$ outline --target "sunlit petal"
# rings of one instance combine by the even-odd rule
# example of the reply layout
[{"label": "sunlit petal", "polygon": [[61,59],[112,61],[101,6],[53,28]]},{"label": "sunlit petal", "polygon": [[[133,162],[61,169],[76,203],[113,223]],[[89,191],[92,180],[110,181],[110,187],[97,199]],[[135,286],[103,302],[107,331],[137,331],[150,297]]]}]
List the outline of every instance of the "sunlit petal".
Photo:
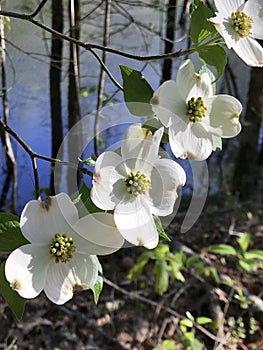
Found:
[{"label": "sunlit petal", "polygon": [[102,213],[94,213],[81,218],[72,228],[81,236],[74,238],[74,244],[76,241],[76,251],[83,254],[99,255],[103,255],[110,254],[120,249],[124,243],[124,239],[118,230],[115,224],[114,219],[112,214]]},{"label": "sunlit petal", "polygon": [[145,200],[142,196],[138,196],[131,201],[119,204],[116,208],[114,214],[114,219],[117,226],[119,230],[125,239],[132,244],[147,247],[145,248],[151,249],[155,248],[158,244],[159,238],[155,224],[153,218],[151,211]]},{"label": "sunlit petal", "polygon": [[212,137],[209,132],[206,131],[200,123],[189,123],[185,131],[181,132],[181,131],[177,132],[174,128],[169,128],[169,140],[172,151],[174,154],[176,156],[183,159],[203,160],[207,159],[212,152],[213,148],[212,143]]},{"label": "sunlit petal", "polygon": [[[97,159],[94,171],[93,180],[93,185],[91,191],[91,199],[96,206],[104,210],[112,210],[119,201],[123,194],[125,189],[122,185],[122,179],[125,175],[123,168],[123,162],[121,157],[117,154],[110,151],[108,151],[101,154]],[[115,185],[115,191],[112,189]]]},{"label": "sunlit petal", "polygon": [[[149,192],[150,206],[151,204],[152,212],[157,215],[162,216],[168,215],[172,213],[175,201],[178,196],[177,192],[178,186],[183,186],[186,181],[186,175],[182,167],[174,161],[169,159],[160,159],[155,162],[151,178],[152,188]],[[166,180],[169,179],[169,181]]]},{"label": "sunlit petal", "polygon": [[217,10],[221,13],[226,17],[230,16],[232,12],[237,11],[237,9],[245,2],[242,0],[223,0],[225,1],[219,0],[214,0]]},{"label": "sunlit petal", "polygon": [[11,286],[15,290],[24,298],[28,298],[28,299],[36,297],[43,290],[45,283],[47,274],[47,270],[48,264],[50,260],[50,256],[48,251],[48,247],[44,246],[38,246],[33,244],[29,244],[20,247],[12,252],[9,256],[6,262],[5,267],[5,275]]},{"label": "sunlit petal", "polygon": [[245,2],[244,11],[247,15],[253,19],[251,31],[251,36],[258,39],[263,39],[263,4],[262,0],[247,0],[249,1]]},{"label": "sunlit petal", "polygon": [[88,289],[92,287],[96,281],[98,276],[98,269],[96,261],[94,257],[75,253],[73,257],[69,262],[65,263],[56,263],[54,262],[49,266],[47,278],[44,290],[48,298],[53,302],[60,305],[65,303],[73,297],[74,291],[80,291]]},{"label": "sunlit petal", "polygon": [[[177,95],[179,94],[185,103],[192,97],[200,97],[204,98],[212,95],[212,88],[211,81],[209,77],[206,73],[200,74],[195,73],[195,69],[192,61],[188,59],[188,60],[184,61],[179,68],[177,75],[176,82],[176,87]],[[167,107],[169,110],[170,108],[168,105]],[[173,112],[176,113],[176,110]]]},{"label": "sunlit petal", "polygon": [[208,117],[203,118],[202,123],[208,131],[210,131],[219,136],[227,138],[236,136],[241,130],[241,125],[239,121],[239,117],[242,110],[242,106],[240,102],[235,98],[231,96],[227,95],[218,95],[212,97],[205,100],[205,103],[208,109]]},{"label": "sunlit petal", "polygon": [[78,218],[78,213],[76,208],[70,198],[66,193],[61,193],[57,195],[48,197],[44,200],[33,200],[27,203],[21,214],[20,227],[23,234],[31,243],[42,244],[49,243],[56,232],[63,233],[68,231],[72,224],[76,222]]},{"label": "sunlit petal", "polygon": [[185,111],[185,101],[178,92],[176,83],[173,81],[166,81],[156,90],[153,96],[152,101],[152,107],[153,111],[165,127],[169,127],[171,125],[172,121],[174,117],[175,110],[178,116],[184,115]]},{"label": "sunlit petal", "polygon": [[121,149],[121,153],[126,165],[129,170],[137,172],[138,170],[144,173],[148,173],[150,171],[155,160],[158,157],[159,147],[163,133],[163,128],[158,129],[154,134],[148,129],[142,128],[140,124],[134,124],[127,129],[124,135],[122,142]]},{"label": "sunlit petal", "polygon": [[258,67],[262,67],[263,65],[263,49],[261,45],[254,39],[250,37],[245,37],[233,43],[233,48],[236,53],[244,62],[250,66]]}]

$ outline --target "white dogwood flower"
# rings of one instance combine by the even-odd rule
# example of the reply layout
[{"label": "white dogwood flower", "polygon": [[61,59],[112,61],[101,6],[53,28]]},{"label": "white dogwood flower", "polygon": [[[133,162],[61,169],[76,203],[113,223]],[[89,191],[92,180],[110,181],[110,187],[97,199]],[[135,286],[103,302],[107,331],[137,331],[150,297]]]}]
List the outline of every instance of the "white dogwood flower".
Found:
[{"label": "white dogwood flower", "polygon": [[186,60],[180,66],[178,72],[176,82],[172,81],[166,81],[156,90],[151,101],[152,105],[152,109],[163,125],[169,128],[169,141],[172,151],[176,157],[200,160],[207,159],[212,152],[213,148],[213,135],[225,138],[230,138],[236,136],[241,130],[241,126],[238,119],[242,109],[241,103],[235,98],[229,95],[213,95],[212,84],[208,73],[196,74],[193,64],[190,60]]},{"label": "white dogwood flower", "polygon": [[262,0],[249,0],[245,2],[244,0],[215,0],[215,5],[218,11],[214,18],[210,18],[210,22],[212,22],[217,30],[224,39],[228,48],[232,48],[243,61],[250,66],[256,66],[263,67],[263,47],[254,39],[263,39],[263,5]]},{"label": "white dogwood flower", "polygon": [[154,221],[153,214],[163,216],[172,213],[174,204],[177,197],[177,187],[185,184],[186,178],[185,173],[181,166],[172,160],[168,159],[159,159],[158,154],[160,142],[163,134],[163,128],[161,128],[152,135],[151,131],[145,128],[141,128],[141,124],[134,124],[127,129],[123,138],[121,146],[121,156],[116,153],[109,151],[103,153],[97,158],[93,180],[93,185],[91,191],[91,198],[95,205],[100,208],[106,210],[114,210],[114,218],[116,226],[125,239],[132,244],[145,246],[146,248],[151,249],[157,246],[159,239],[157,230]]},{"label": "white dogwood flower", "polygon": [[49,299],[56,304],[62,304],[72,298],[74,292],[88,289],[92,287],[98,278],[98,270],[96,254],[109,254],[120,248],[125,241],[117,229],[111,214],[95,213],[78,219],[78,211],[67,194],[61,193],[55,196],[48,197],[44,200],[33,200],[27,203],[21,215],[20,227],[24,237],[31,243],[19,247],[10,254],[5,264],[5,275],[11,286],[21,296],[27,299],[36,297],[43,290]]}]

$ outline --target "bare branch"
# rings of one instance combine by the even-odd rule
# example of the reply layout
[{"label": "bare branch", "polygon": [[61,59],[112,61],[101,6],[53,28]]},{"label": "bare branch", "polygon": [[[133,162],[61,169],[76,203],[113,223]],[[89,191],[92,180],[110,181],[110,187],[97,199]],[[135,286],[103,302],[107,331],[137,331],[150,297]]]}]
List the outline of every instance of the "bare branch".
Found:
[{"label": "bare branch", "polygon": [[89,170],[86,168],[82,167],[77,164],[71,162],[63,161],[59,159],[44,156],[35,152],[18,134],[5,123],[0,118],[0,127],[8,133],[13,136],[15,140],[19,143],[29,156],[31,158],[34,175],[36,192],[38,198],[39,194],[39,182],[37,166],[35,160],[36,158],[53,163],[70,167],[82,172],[82,173],[91,176],[89,177],[93,177],[93,172]]},{"label": "bare branch", "polygon": [[61,33],[36,20],[29,15],[16,13],[8,11],[0,11],[0,15],[4,16],[8,16],[10,17],[28,21],[37,26],[61,38],[66,41],[71,42],[89,51],[92,49],[95,49],[114,54],[120,56],[128,58],[139,61],[154,61],[166,59],[176,59],[180,57],[189,55],[196,51],[196,49],[192,48],[185,50],[181,50],[165,54],[144,56],[136,55],[126,52],[109,47],[101,45],[83,42]]}]

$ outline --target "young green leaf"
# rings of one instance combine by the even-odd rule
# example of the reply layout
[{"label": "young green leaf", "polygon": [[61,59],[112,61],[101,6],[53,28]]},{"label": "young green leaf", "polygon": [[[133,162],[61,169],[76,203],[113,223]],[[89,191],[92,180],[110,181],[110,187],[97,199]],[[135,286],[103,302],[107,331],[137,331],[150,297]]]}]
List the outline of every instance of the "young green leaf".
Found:
[{"label": "young green leaf", "polygon": [[140,71],[135,70],[129,67],[122,65],[120,65],[121,72],[123,80],[124,98],[128,109],[129,109],[130,113],[136,116],[153,116],[152,107],[151,109],[150,101],[153,95],[153,90]]},{"label": "young green leaf", "polygon": [[153,274],[155,277],[156,278],[155,283],[155,291],[160,295],[162,295],[167,291],[169,282],[169,275],[167,262],[163,260],[157,260],[155,263],[154,269],[153,270]]},{"label": "young green leaf", "polygon": [[10,308],[17,318],[19,321],[22,317],[24,312],[26,301],[27,300],[21,297],[20,297],[18,293],[11,288],[10,285],[6,279],[4,270],[5,266],[5,263],[2,263],[0,267],[0,290],[2,294],[3,297]]},{"label": "young green leaf", "polygon": [[19,218],[18,216],[12,214],[0,213],[0,252],[3,253],[9,253],[11,252],[22,245],[28,244],[29,243],[24,237],[20,229]]},{"label": "young green leaf", "polygon": [[197,49],[198,52],[201,60],[205,63],[215,67],[217,71],[217,81],[223,73],[227,62],[227,55],[224,49],[221,45],[217,44],[213,44],[213,45],[201,47]]},{"label": "young green leaf", "polygon": [[200,325],[204,325],[212,322],[214,321],[210,318],[203,316],[198,317],[196,318],[196,322]]},{"label": "young green leaf", "polygon": [[102,273],[103,275],[102,267],[97,257],[96,258],[97,264],[99,272],[99,274],[96,282],[91,289],[93,291],[94,301],[97,305],[99,298],[99,297],[103,288],[103,280]]},{"label": "young green leaf", "polygon": [[246,252],[250,243],[251,239],[251,238],[249,233],[243,233],[241,236],[236,239],[236,240],[243,252]]},{"label": "young green leaf", "polygon": [[159,236],[170,242],[171,240],[164,230],[162,226],[162,224],[160,218],[156,215],[154,215],[154,220]]},{"label": "young green leaf", "polygon": [[244,255],[245,259],[254,259],[263,260],[263,250],[251,250],[247,252]]},{"label": "young green leaf", "polygon": [[207,249],[210,253],[214,253],[222,255],[232,255],[237,256],[238,254],[238,253],[234,247],[230,245],[226,244],[220,244],[216,245],[212,245],[207,248]]}]

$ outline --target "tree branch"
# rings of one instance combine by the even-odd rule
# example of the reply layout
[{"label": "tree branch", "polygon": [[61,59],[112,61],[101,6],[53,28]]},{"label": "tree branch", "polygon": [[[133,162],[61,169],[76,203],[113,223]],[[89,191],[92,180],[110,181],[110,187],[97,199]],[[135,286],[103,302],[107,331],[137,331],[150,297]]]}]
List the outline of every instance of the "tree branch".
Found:
[{"label": "tree branch", "polygon": [[93,172],[72,162],[63,161],[59,159],[44,156],[35,152],[18,134],[5,123],[0,118],[0,127],[6,131],[8,133],[13,136],[15,140],[19,143],[29,156],[31,160],[34,176],[35,187],[36,197],[38,198],[40,193],[39,192],[40,187],[39,186],[39,179],[36,161],[36,158],[46,161],[70,167],[76,169],[84,174],[88,175],[93,178]]},{"label": "tree branch", "polygon": [[196,51],[196,49],[192,48],[185,50],[181,50],[165,54],[144,56],[136,55],[126,52],[109,47],[101,45],[83,42],[61,33],[34,19],[32,15],[22,14],[17,13],[8,11],[0,11],[0,15],[19,19],[26,20],[48,32],[53,34],[61,38],[66,41],[71,42],[89,51],[95,49],[114,54],[120,56],[128,58],[139,61],[154,61],[166,59],[176,59],[183,56],[189,55]]}]

